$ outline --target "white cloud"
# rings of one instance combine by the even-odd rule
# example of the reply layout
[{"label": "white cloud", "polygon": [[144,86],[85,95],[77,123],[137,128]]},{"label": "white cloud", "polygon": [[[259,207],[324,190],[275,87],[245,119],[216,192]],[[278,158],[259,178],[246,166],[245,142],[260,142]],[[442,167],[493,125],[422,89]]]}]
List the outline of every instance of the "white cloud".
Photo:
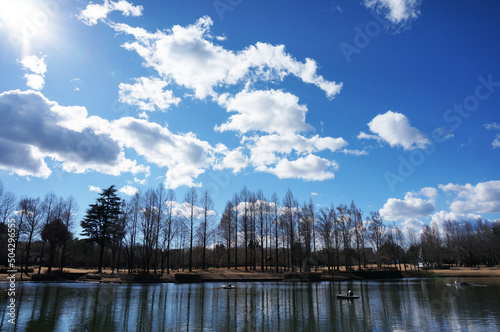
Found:
[{"label": "white cloud", "polygon": [[81,11],[78,17],[81,21],[90,26],[97,24],[100,20],[104,20],[110,12],[115,11],[120,11],[125,16],[141,16],[143,8],[142,6],[135,6],[128,2],[123,0],[120,0],[116,2],[107,0],[101,5],[90,2],[85,9]]},{"label": "white cloud", "polygon": [[166,186],[173,189],[183,185],[190,186],[201,186],[200,182],[195,184],[193,180],[201,174],[211,165],[213,158],[212,148],[208,142],[197,139],[195,135],[191,133],[183,134],[173,134],[166,128],[154,123],[128,117],[126,117],[112,122],[109,133],[111,137],[128,148],[132,148],[138,153],[143,156],[150,162],[162,167],[167,167],[166,180]]},{"label": "white cloud", "polygon": [[362,139],[373,139],[379,141],[383,140],[379,137],[380,136],[368,134],[362,131],[358,134],[357,138],[361,140]]},{"label": "white cloud", "polygon": [[[405,196],[404,200],[393,198],[389,198],[382,208],[379,212],[382,217],[388,220],[393,221],[410,219],[418,217],[427,217],[435,211],[434,194],[433,188],[425,188],[418,193],[408,192]],[[416,196],[420,195],[418,194],[430,195],[429,200],[425,200]]]},{"label": "white cloud", "polygon": [[438,228],[443,229],[444,222],[448,220],[463,221],[467,221],[471,222],[475,221],[479,218],[481,218],[481,216],[477,214],[473,214],[469,213],[465,214],[445,211],[438,211],[432,215],[431,222],[431,223],[435,223],[440,227]]},{"label": "white cloud", "polygon": [[492,147],[495,148],[500,148],[500,134],[497,134],[496,137],[492,143]]},{"label": "white cloud", "polygon": [[368,8],[385,14],[385,17],[393,23],[397,24],[415,19],[421,14],[419,8],[422,0],[364,0],[364,5]]},{"label": "white cloud", "polygon": [[[172,213],[176,216],[182,217],[189,218],[191,213],[191,209],[193,210],[193,214],[195,219],[203,218],[204,214],[204,209],[195,205],[191,205],[191,204],[186,202],[180,203],[176,201],[166,201],[165,204],[171,206],[172,208]],[[212,210],[208,210],[207,214],[210,216],[215,216],[216,212]]]},{"label": "white cloud", "polygon": [[45,60],[46,56],[42,56],[38,57],[34,55],[28,55],[30,56],[25,56],[18,61],[23,65],[23,69],[31,72],[24,75],[27,81],[26,85],[31,88],[37,90],[42,90],[45,84],[44,76],[47,71],[47,66]]},{"label": "white cloud", "polygon": [[226,100],[224,104],[228,112],[236,112],[237,114],[230,116],[227,122],[215,127],[215,130],[222,132],[231,130],[239,132],[243,134],[249,131],[260,131],[268,133],[274,133],[283,134],[301,132],[311,129],[311,126],[305,122],[307,107],[303,105],[299,105],[299,101],[298,97],[280,90],[254,91],[244,91],[237,94],[237,95]]},{"label": "white cloud", "polygon": [[294,75],[306,83],[314,84],[325,92],[329,98],[333,98],[340,90],[342,85],[334,82],[325,80],[322,76],[317,74],[317,65],[314,60],[308,59],[304,62],[299,62],[290,55],[286,53],[283,45],[274,46],[264,43],[258,43],[240,51],[232,51],[213,43],[213,37],[210,31],[213,22],[208,16],[199,19],[195,24],[184,27],[176,25],[170,31],[159,31],[151,33],[141,28],[134,28],[122,23],[110,24],[116,31],[126,33],[135,37],[135,41],[123,44],[126,49],[137,52],[145,61],[145,65],[156,70],[164,80],[168,81],[172,80],[179,85],[194,91],[196,98],[204,99],[208,96],[217,97],[216,88],[248,82],[265,81],[280,81],[289,75]]},{"label": "white cloud", "polygon": [[319,157],[315,155],[310,154],[305,157],[298,158],[297,160],[289,161],[288,159],[284,158],[278,161],[275,167],[260,166],[256,167],[256,170],[273,174],[277,176],[281,179],[290,178],[301,179],[307,181],[321,181],[335,178],[333,171],[338,170],[338,165],[334,162]]},{"label": "white cloud", "polygon": [[450,208],[451,211],[458,214],[469,213],[500,213],[500,181],[489,181],[487,182],[479,183],[475,186],[470,184],[462,185],[454,184],[440,185],[439,188],[445,192],[457,194],[457,198],[451,203]]},{"label": "white cloud", "polygon": [[23,67],[23,69],[28,70],[34,73],[35,74],[41,75],[43,76],[47,71],[47,67],[45,59],[47,57],[45,56],[38,57],[34,55],[30,55],[28,56],[24,56],[20,61]]},{"label": "white cloud", "polygon": [[[0,121],[0,168],[8,170],[20,175],[26,175],[46,178],[52,173],[44,159],[49,158],[57,162],[61,163],[62,169],[68,172],[83,173],[90,170],[94,170],[105,174],[118,175],[124,172],[130,172],[134,174],[142,172],[149,172],[148,168],[126,158],[118,143],[108,136],[99,133],[89,126],[64,126],[72,122],[84,124],[91,121],[84,108],[63,107],[45,98],[41,93],[33,91],[23,92],[17,90],[0,93],[0,113],[10,121]],[[73,114],[74,109],[79,110],[79,114]]]},{"label": "white cloud", "polygon": [[147,179],[140,179],[136,177],[135,176],[133,180],[135,184],[136,183],[142,185],[146,185],[147,183]]},{"label": "white cloud", "polygon": [[24,76],[26,79],[27,80],[26,85],[31,88],[35,90],[42,90],[45,84],[45,80],[43,76],[35,74],[25,74]]},{"label": "white cloud", "polygon": [[321,137],[317,135],[307,138],[301,135],[295,134],[283,136],[274,134],[274,135],[255,136],[245,139],[249,141],[247,145],[251,152],[251,162],[255,165],[267,165],[276,163],[281,158],[277,155],[286,156],[294,151],[300,154],[309,154],[316,152],[327,150],[334,152],[347,145],[347,143],[343,138]]},{"label": "white cloud", "polygon": [[410,218],[405,220],[400,224],[400,225],[406,234],[410,234],[410,232],[416,233],[416,234],[420,233],[425,225],[425,223],[418,219]]},{"label": "white cloud", "polygon": [[217,152],[222,154],[225,156],[215,164],[213,168],[216,170],[232,169],[235,175],[248,166],[249,162],[247,157],[242,154],[243,147],[238,148],[230,151],[227,147],[222,144],[218,144],[216,148],[217,148]]},{"label": "white cloud", "polygon": [[124,103],[137,106],[139,109],[144,111],[165,110],[169,109],[171,105],[178,105],[180,98],[175,97],[171,90],[164,90],[168,83],[158,78],[151,78],[143,77],[135,79],[137,83],[133,84],[119,83],[119,100]]},{"label": "white cloud", "polygon": [[347,155],[361,156],[366,155],[370,154],[367,151],[363,150],[355,150],[347,149],[343,149],[339,151]]},{"label": "white cloud", "polygon": [[101,188],[100,188],[96,186],[89,185],[88,188],[89,186],[89,191],[100,193],[102,192]]},{"label": "white cloud", "polygon": [[[484,124],[484,127],[488,130],[500,130],[500,125],[495,122],[494,123]],[[495,138],[492,143],[492,147],[495,148],[500,148],[500,134],[496,134]]]},{"label": "white cloud", "polygon": [[319,194],[315,192],[311,192],[311,196],[319,196]]},{"label": "white cloud", "polygon": [[430,187],[424,187],[426,188],[422,188],[418,193],[418,194],[423,195],[427,197],[432,200],[434,200],[439,196],[438,191],[436,188]]},{"label": "white cloud", "polygon": [[390,144],[391,147],[400,146],[407,150],[420,149],[424,148],[430,144],[429,139],[420,131],[416,128],[411,126],[407,117],[400,113],[389,111],[385,113],[377,115],[368,125],[371,132],[377,135],[371,135],[361,132],[358,136],[359,139],[373,139],[382,140]]},{"label": "white cloud", "polygon": [[120,192],[126,195],[131,196],[135,195],[138,191],[139,193],[139,189],[130,185],[125,185],[125,186],[118,190]]},{"label": "white cloud", "polygon": [[500,125],[495,122],[494,123],[484,124],[484,127],[488,130],[500,130]]}]

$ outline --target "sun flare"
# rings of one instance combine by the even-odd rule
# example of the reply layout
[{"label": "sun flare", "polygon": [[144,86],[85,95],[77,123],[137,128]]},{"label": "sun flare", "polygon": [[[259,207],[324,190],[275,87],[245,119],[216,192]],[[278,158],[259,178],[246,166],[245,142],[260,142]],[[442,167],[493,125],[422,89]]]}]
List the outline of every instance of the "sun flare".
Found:
[{"label": "sun flare", "polygon": [[48,5],[44,2],[32,0],[0,0],[0,33],[7,34],[8,38],[14,43],[18,44],[22,47],[23,52],[28,51],[30,44],[41,41],[49,35],[50,27],[53,21],[55,13],[59,7]]}]

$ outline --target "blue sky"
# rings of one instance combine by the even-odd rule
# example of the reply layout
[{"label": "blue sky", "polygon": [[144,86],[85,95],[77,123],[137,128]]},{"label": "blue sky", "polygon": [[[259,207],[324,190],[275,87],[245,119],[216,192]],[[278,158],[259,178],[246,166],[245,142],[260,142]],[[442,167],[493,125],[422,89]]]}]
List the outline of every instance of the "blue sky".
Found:
[{"label": "blue sky", "polygon": [[447,219],[500,219],[500,123],[498,107],[500,103],[500,4],[496,1],[427,1],[403,0],[325,1],[247,1],[243,0],[189,1],[108,1],[0,1],[0,115],[0,178],[7,189],[21,195],[44,196],[49,190],[63,196],[74,195],[80,206],[80,216],[98,195],[92,189],[116,185],[125,199],[134,191],[164,185],[175,190],[179,201],[189,186],[208,188],[214,197],[216,211],[221,213],[226,201],[244,186],[271,196],[274,190],[282,198],[289,187],[300,202],[313,198],[317,206],[354,202],[366,213],[379,210],[386,222],[413,228]]}]

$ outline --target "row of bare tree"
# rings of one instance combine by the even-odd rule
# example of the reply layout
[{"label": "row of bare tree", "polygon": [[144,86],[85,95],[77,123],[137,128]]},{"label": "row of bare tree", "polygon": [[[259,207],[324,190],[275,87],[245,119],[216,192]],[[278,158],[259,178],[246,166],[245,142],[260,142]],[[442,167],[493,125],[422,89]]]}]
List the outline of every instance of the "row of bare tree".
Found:
[{"label": "row of bare tree", "polygon": [[401,264],[425,265],[462,264],[470,266],[481,264],[496,265],[500,256],[500,225],[479,220],[475,222],[457,221],[446,221],[442,228],[426,226],[419,232],[404,231],[395,225],[388,227],[377,212],[371,212],[364,218],[362,211],[354,204],[316,208],[312,200],[300,204],[290,189],[281,201],[275,193],[268,200],[261,190],[254,193],[245,187],[230,199],[219,217],[213,209],[213,200],[208,190],[188,189],[182,202],[177,202],[174,190],[166,190],[162,185],[134,195],[126,200],[120,199],[114,186],[103,190],[94,204],[90,205],[80,224],[84,238],[73,238],[74,222],[78,206],[73,198],[58,197],[52,192],[43,199],[23,197],[18,200],[9,192],[0,191],[0,222],[1,262],[6,261],[6,240],[6,221],[12,217],[16,219],[16,245],[20,264],[26,267],[33,264],[46,265],[51,269],[55,263],[60,267],[84,265],[96,266],[101,272],[103,264],[115,268],[125,268],[130,272],[137,270],[148,273],[170,273],[172,268],[187,269],[215,267],[242,268],[246,270],[305,271],[324,266],[331,272],[342,269],[366,268],[368,264],[393,264],[401,269]]}]

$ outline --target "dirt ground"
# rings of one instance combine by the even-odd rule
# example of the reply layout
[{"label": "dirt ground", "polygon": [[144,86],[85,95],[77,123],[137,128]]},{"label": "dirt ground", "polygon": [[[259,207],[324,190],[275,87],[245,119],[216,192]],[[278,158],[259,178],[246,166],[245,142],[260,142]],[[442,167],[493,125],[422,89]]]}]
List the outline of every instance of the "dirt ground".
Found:
[{"label": "dirt ground", "polygon": [[[193,270],[193,272],[172,270],[170,274],[164,273],[161,279],[167,282],[174,281],[175,273],[196,274],[202,275],[204,281],[215,280],[254,280],[261,281],[282,279],[284,274],[278,274],[271,271],[266,272],[254,271],[245,271],[245,269],[240,267],[238,270],[224,268],[218,269],[209,269],[205,271],[199,270]],[[426,276],[436,276],[444,278],[465,277],[500,277],[500,267],[462,268],[441,269],[428,270]],[[121,270],[113,275],[110,269],[103,269],[100,282],[119,282],[119,274],[127,273],[125,270]],[[97,270],[93,269],[89,270],[83,269],[64,268],[63,271],[69,273],[87,273],[96,274]],[[21,281],[29,281],[31,275],[37,273],[39,269],[35,268],[33,273],[28,275],[24,274],[21,280],[21,273],[16,273],[16,282]],[[7,278],[9,274],[0,274],[0,282],[5,283],[10,281]],[[42,273],[46,273],[46,268],[42,268]]]}]

